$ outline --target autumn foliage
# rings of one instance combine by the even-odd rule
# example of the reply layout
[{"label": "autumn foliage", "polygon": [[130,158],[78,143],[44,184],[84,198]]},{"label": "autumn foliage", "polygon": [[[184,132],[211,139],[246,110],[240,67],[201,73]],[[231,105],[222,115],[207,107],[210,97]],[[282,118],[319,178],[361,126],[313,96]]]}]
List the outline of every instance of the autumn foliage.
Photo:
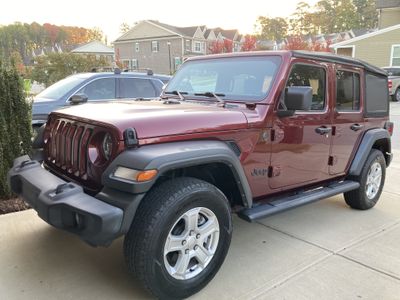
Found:
[{"label": "autumn foliage", "polygon": [[97,28],[90,29],[72,26],[59,26],[47,23],[41,25],[35,22],[30,24],[24,23],[16,23],[5,26],[0,26],[0,57],[5,61],[9,59],[12,53],[18,52],[22,60],[25,64],[29,63],[29,59],[33,51],[47,47],[53,47],[57,46],[69,49],[69,48],[95,40],[101,40],[103,37],[101,30]]},{"label": "autumn foliage", "polygon": [[241,51],[245,52],[248,51],[254,51],[256,48],[256,44],[257,40],[255,36],[251,35],[247,35],[244,37],[244,41],[241,47]]},{"label": "autumn foliage", "polygon": [[222,41],[217,40],[212,42],[209,47],[209,51],[211,54],[228,53],[232,52],[233,50],[233,43],[231,40],[225,39]]},{"label": "autumn foliage", "polygon": [[285,50],[304,50],[322,52],[331,52],[331,49],[328,47],[332,44],[329,40],[325,43],[317,42],[319,41],[314,41],[310,42],[305,40],[302,36],[292,36],[287,38],[287,43],[284,47]]}]

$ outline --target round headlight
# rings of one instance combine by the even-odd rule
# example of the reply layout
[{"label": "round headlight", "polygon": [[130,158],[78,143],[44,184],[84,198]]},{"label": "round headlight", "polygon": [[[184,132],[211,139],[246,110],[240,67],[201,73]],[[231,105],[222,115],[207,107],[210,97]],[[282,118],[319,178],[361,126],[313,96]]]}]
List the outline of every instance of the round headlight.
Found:
[{"label": "round headlight", "polygon": [[104,156],[107,160],[110,158],[112,152],[113,144],[112,138],[110,134],[108,133],[106,133],[103,140],[102,147],[103,152]]}]

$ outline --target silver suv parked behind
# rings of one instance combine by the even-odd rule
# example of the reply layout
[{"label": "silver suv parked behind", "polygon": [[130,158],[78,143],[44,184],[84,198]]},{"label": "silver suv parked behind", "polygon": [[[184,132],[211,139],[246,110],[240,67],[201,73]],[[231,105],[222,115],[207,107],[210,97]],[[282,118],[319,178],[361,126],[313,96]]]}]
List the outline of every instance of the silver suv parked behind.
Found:
[{"label": "silver suv parked behind", "polygon": [[163,87],[169,80],[171,76],[153,74],[150,69],[146,73],[134,72],[121,72],[118,68],[113,72],[83,73],[72,75],[61,80],[50,86],[35,97],[33,102],[32,111],[32,124],[34,129],[39,127],[46,122],[49,114],[53,111],[64,107],[81,103],[88,101],[100,101],[129,99],[136,100],[151,99],[160,95]]},{"label": "silver suv parked behind", "polygon": [[400,101],[400,66],[391,66],[393,67],[388,67],[382,68],[387,71],[389,75],[388,79],[389,89],[389,93],[392,98],[393,101]]}]

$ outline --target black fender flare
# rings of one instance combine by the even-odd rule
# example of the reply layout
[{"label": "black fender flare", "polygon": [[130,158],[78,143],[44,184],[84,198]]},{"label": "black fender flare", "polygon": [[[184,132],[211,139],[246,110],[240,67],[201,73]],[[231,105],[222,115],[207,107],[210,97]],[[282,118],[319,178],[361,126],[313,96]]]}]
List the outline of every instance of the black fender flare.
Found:
[{"label": "black fender flare", "polygon": [[389,132],[385,129],[381,128],[377,128],[373,129],[367,131],[362,138],[361,142],[358,148],[351,165],[349,171],[349,175],[353,176],[357,176],[361,174],[361,171],[375,142],[383,139],[388,141],[389,150],[387,148],[387,153],[383,153],[385,157],[389,154],[388,166],[391,159],[391,138]]},{"label": "black fender flare", "polygon": [[[159,176],[170,170],[211,163],[222,163],[228,166],[231,170],[241,194],[243,205],[246,207],[252,207],[252,196],[250,187],[239,159],[228,143],[222,141],[208,140],[199,140],[197,141],[192,141],[174,142],[142,146],[138,148],[128,149],[115,158],[103,174],[102,179],[103,185],[115,189],[136,194],[139,193],[144,193],[151,189]],[[158,169],[157,177],[147,182],[140,183],[115,177],[114,172],[118,166],[121,166],[138,170],[145,170]]]}]

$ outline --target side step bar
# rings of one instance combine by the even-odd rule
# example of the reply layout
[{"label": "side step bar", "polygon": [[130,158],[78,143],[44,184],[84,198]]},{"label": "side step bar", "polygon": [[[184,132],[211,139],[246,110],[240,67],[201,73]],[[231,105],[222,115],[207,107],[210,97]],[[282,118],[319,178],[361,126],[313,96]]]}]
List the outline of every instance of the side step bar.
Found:
[{"label": "side step bar", "polygon": [[358,182],[347,180],[314,190],[305,192],[298,194],[290,196],[286,196],[275,200],[271,202],[250,208],[239,211],[238,214],[239,217],[247,221],[252,222],[265,217],[287,210],[320,200],[339,194],[353,190],[359,188],[360,184]]}]

